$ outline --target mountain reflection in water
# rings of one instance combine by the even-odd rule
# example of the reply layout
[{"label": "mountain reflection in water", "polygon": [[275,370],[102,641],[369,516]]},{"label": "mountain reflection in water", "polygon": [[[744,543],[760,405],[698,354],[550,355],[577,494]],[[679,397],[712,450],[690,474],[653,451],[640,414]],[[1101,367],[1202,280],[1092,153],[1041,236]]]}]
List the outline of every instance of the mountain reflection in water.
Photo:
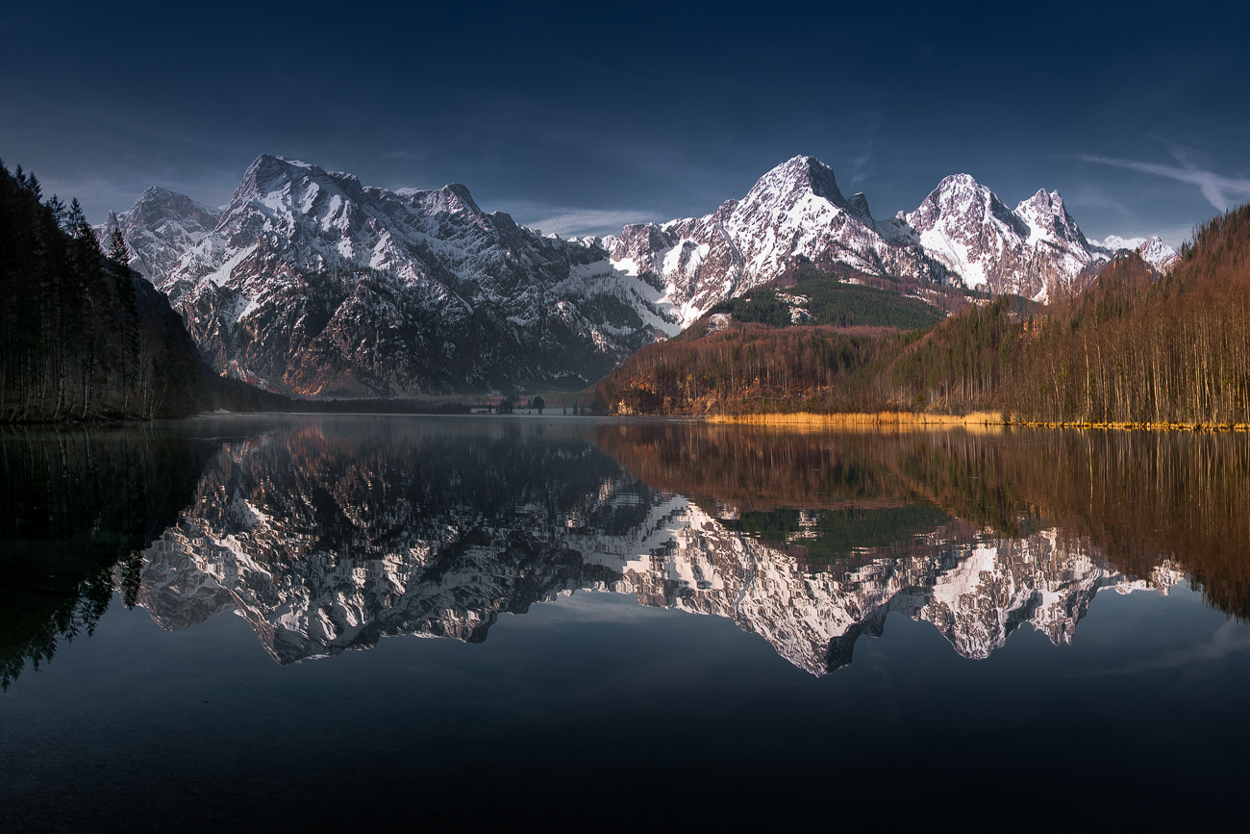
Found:
[{"label": "mountain reflection in water", "polygon": [[[53,655],[57,639],[90,631],[115,585],[166,629],[182,629],[231,610],[247,619],[271,657],[283,664],[374,646],[382,636],[408,634],[481,642],[501,612],[524,613],[532,604],[582,589],[634,594],[640,603],[723,617],[760,636],[792,664],[818,675],[847,665],[860,635],[880,635],[888,611],[930,623],[965,657],[985,658],[1027,623],[1056,643],[1069,642],[1098,591],[1167,590],[1188,575],[1214,608],[1245,617],[1250,516],[1250,457],[1244,435],[1045,431],[858,433],[781,433],[689,423],[598,423],[584,420],[327,418],[253,422],[214,418],[172,428],[3,435],[5,537],[12,544],[3,565],[12,602],[0,631],[4,682]],[[61,560],[47,579],[34,575],[32,553]]]}]

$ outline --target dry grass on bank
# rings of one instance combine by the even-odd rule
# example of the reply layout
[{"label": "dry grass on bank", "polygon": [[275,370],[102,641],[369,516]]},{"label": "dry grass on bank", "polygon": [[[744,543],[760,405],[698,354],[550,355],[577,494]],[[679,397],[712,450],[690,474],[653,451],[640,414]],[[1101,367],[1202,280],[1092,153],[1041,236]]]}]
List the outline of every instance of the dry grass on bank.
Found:
[{"label": "dry grass on bank", "polygon": [[803,412],[799,413],[776,413],[733,415],[715,415],[704,418],[710,423],[771,426],[804,429],[846,428],[911,430],[957,426],[982,430],[1000,430],[1004,424],[1001,416],[985,412],[974,412],[963,416],[908,412],[840,413],[823,414]]},{"label": "dry grass on bank", "polygon": [[980,431],[997,432],[1009,425],[1022,427],[1168,431],[1250,431],[1250,424],[1154,423],[1100,422],[1099,423],[1019,421],[1005,422],[1002,415],[988,412],[973,412],[966,415],[952,415],[906,412],[848,413],[775,413],[732,415],[712,415],[702,418],[708,423],[768,426],[804,430],[819,430],[829,428],[916,430],[957,426]]}]

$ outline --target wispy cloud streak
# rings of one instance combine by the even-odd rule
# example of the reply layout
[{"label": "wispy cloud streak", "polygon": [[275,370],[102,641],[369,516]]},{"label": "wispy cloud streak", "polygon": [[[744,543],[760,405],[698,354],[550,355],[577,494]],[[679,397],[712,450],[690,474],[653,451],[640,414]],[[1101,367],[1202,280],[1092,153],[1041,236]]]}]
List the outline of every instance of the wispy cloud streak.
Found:
[{"label": "wispy cloud streak", "polygon": [[872,164],[875,140],[880,124],[880,113],[873,112],[868,115],[862,152],[851,159],[852,164],[851,183],[856,184],[868,178],[874,173]]},{"label": "wispy cloud streak", "polygon": [[575,234],[590,234],[619,233],[623,226],[655,219],[646,212],[635,210],[574,209],[557,210],[520,221],[527,226],[540,229],[545,233],[554,233],[562,235]]},{"label": "wispy cloud streak", "polygon": [[517,200],[504,207],[517,222],[532,229],[541,229],[546,234],[568,235],[572,234],[583,235],[619,234],[622,226],[633,223],[645,223],[650,220],[657,220],[653,212],[639,209],[588,209],[537,203],[524,200]]},{"label": "wispy cloud streak", "polygon": [[1213,172],[1202,169],[1187,161],[1182,161],[1182,168],[1132,160],[1092,155],[1077,155],[1076,158],[1089,162],[1123,168],[1165,177],[1198,186],[1202,194],[1215,208],[1224,211],[1228,209],[1236,196],[1250,197],[1250,180],[1223,177]]},{"label": "wispy cloud streak", "polygon": [[1152,670],[1181,669],[1187,668],[1191,671],[1195,667],[1208,662],[1220,660],[1230,655],[1250,651],[1250,634],[1246,634],[1233,619],[1228,619],[1216,629],[1208,642],[1195,644],[1185,649],[1174,649],[1148,661],[1131,662],[1119,668],[1104,668],[1090,674],[1097,676],[1135,674]]}]

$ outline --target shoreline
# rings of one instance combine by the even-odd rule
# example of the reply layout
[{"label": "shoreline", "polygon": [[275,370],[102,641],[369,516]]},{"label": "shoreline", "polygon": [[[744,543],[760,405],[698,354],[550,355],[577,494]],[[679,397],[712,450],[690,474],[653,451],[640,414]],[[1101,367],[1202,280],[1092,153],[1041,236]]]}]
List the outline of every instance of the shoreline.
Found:
[{"label": "shoreline", "polygon": [[1187,423],[1047,421],[1003,420],[1001,416],[986,412],[973,412],[966,415],[950,415],[908,412],[844,413],[823,414],[807,412],[791,413],[768,413],[733,415],[707,415],[700,419],[709,423],[804,428],[844,427],[849,428],[933,428],[957,426],[982,430],[1004,429],[1013,427],[1091,429],[1138,431],[1250,432],[1250,423],[1222,424]]}]

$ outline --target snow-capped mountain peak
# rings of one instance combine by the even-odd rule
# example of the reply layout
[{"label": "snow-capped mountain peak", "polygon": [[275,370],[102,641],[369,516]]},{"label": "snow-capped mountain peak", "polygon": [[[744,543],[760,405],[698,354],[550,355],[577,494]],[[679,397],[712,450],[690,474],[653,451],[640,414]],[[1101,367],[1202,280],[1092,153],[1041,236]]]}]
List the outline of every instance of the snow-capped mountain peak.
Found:
[{"label": "snow-capped mountain peak", "polygon": [[1073,219],[1068,215],[1059,192],[1042,189],[1010,211],[997,195],[965,173],[945,178],[907,219],[927,251],[961,277],[966,285],[996,292],[1011,292],[1043,300],[1058,286],[1071,282],[1089,262],[1102,255],[1093,251]]},{"label": "snow-capped mountain peak", "polygon": [[907,216],[908,221],[920,232],[939,225],[942,218],[962,224],[973,223],[998,227],[1002,232],[1020,237],[1027,236],[1026,225],[1021,223],[1022,219],[1008,209],[996,194],[968,174],[958,174],[944,178],[913,213]]},{"label": "snow-capped mountain peak", "polygon": [[1015,214],[1025,222],[1030,230],[1029,243],[1034,244],[1042,240],[1064,247],[1076,245],[1088,252],[1088,243],[1072,218],[1067,212],[1062,199],[1058,191],[1047,192],[1042,188],[1032,197],[1020,203],[1015,210]]},{"label": "snow-capped mountain peak", "polygon": [[482,217],[483,213],[473,199],[466,185],[451,183],[436,191],[418,192],[412,196],[419,201],[424,211],[429,214],[466,214],[476,218]]},{"label": "snow-capped mountain peak", "polygon": [[833,170],[815,157],[807,156],[796,156],[776,167],[760,178],[744,198],[742,203],[767,203],[778,202],[784,205],[789,205],[808,194],[823,198],[841,209],[847,202],[838,188]]},{"label": "snow-capped mountain peak", "polygon": [[120,229],[127,243],[132,267],[153,282],[158,282],[170,271],[186,251],[200,242],[216,226],[222,211],[202,204],[186,196],[161,187],[150,187],[141,194],[131,209],[119,215],[112,211],[104,224],[96,228],[97,235],[107,252],[114,229]]},{"label": "snow-capped mountain peak", "polygon": [[700,218],[632,226],[607,243],[615,266],[632,274],[652,276],[665,285],[667,298],[681,309],[683,325],[695,320],[714,304],[782,276],[802,262],[828,266],[842,263],[870,275],[904,276],[922,282],[947,282],[948,272],[926,255],[905,222],[896,217],[879,224],[871,218],[866,197],[860,193],[848,200],[839,191],[833,169],[811,156],[794,156],[763,175],[741,200],[727,200],[713,213]]},{"label": "snow-capped mountain peak", "polygon": [[645,281],[613,271],[598,243],[552,240],[518,226],[505,213],[484,214],[464,185],[398,192],[362,185],[355,176],[265,154],[248,169],[212,233],[190,249],[160,283],[183,314],[194,337],[217,367],[273,389],[307,394],[410,395],[432,391],[509,390],[521,385],[583,388],[640,346],[677,329],[659,290]]},{"label": "snow-capped mountain peak", "polygon": [[1163,242],[1158,236],[1152,235],[1140,244],[1135,250],[1140,257],[1161,273],[1166,273],[1179,262],[1180,256],[1174,249]]}]

